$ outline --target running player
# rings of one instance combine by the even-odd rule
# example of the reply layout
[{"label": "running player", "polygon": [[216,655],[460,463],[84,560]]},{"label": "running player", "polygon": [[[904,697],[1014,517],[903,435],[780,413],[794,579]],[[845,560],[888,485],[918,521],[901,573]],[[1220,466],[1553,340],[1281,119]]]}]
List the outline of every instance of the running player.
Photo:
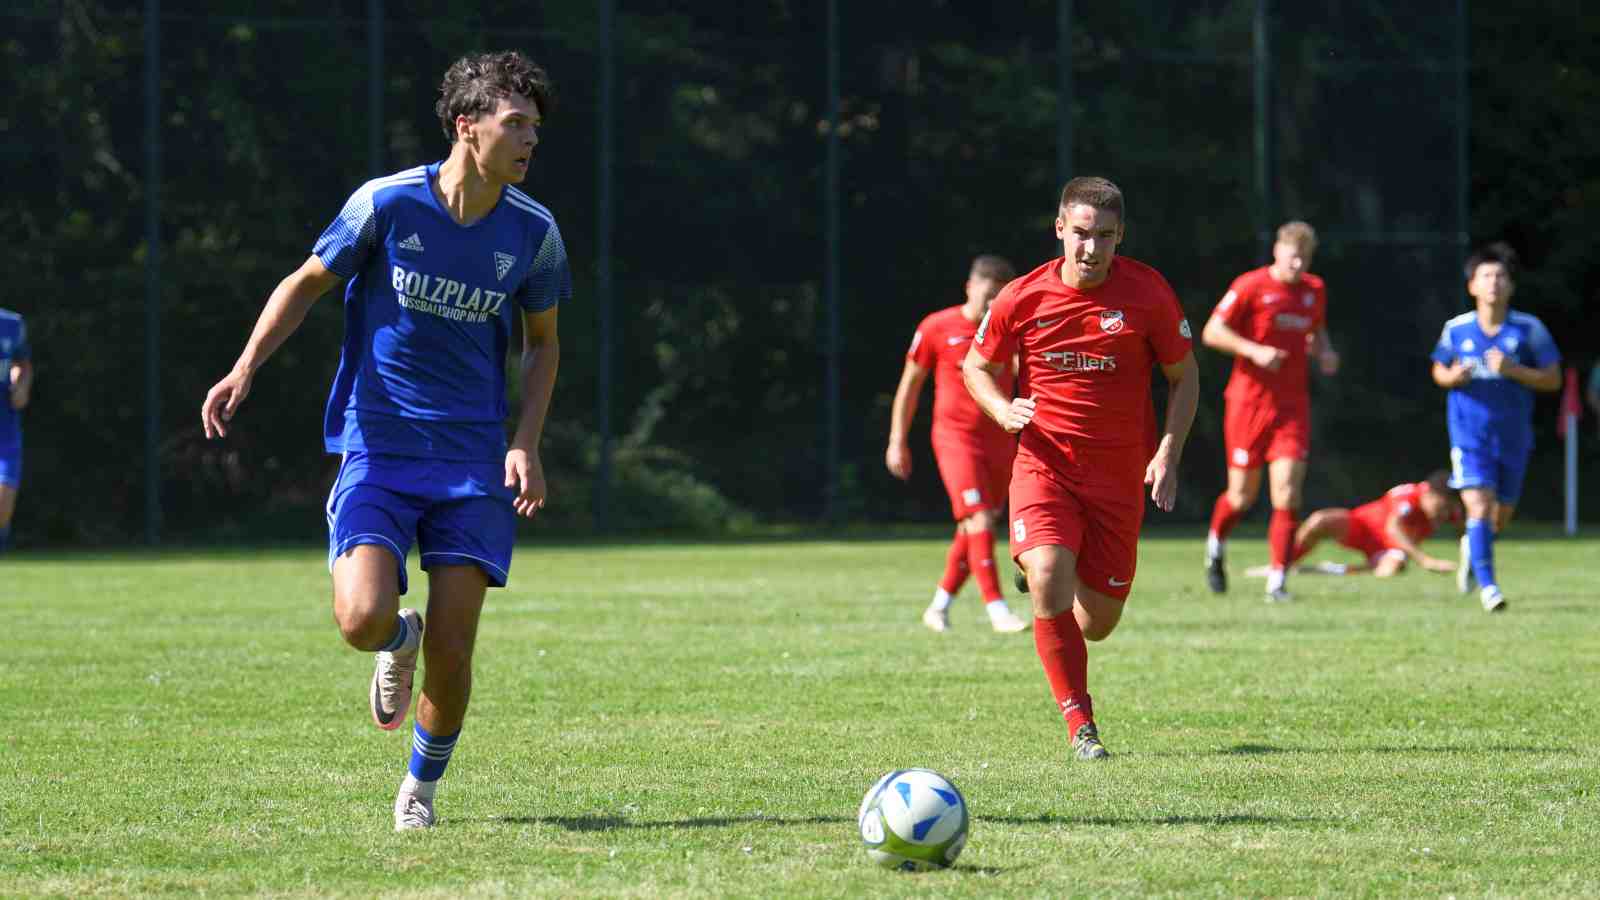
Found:
[{"label": "running player", "polygon": [[0,389],[0,453],[0,553],[4,553],[9,546],[12,521],[22,476],[22,436],[21,411],[28,405],[33,379],[33,367],[25,322],[22,316],[9,310],[0,309]]},{"label": "running player", "polygon": [[[201,412],[207,436],[224,436],[262,363],[293,333],[317,298],[344,280],[346,336],[327,407],[325,447],[343,458],[327,504],[334,617],[347,644],[378,655],[369,693],[370,714],[381,729],[398,729],[408,715],[419,647],[427,662],[416,712],[409,768],[395,799],[395,830],[432,827],[435,790],[456,745],[471,692],[473,646],[487,587],[506,584],[518,514],[531,518],[545,503],[547,487],[537,449],[558,366],[557,304],[572,293],[565,247],[551,213],[515,187],[528,173],[551,94],[545,71],[517,52],[463,56],[445,71],[436,110],[451,148],[447,159],[369,182],[357,190],[317,241],[311,256],[273,291],[234,370],[210,390]],[[507,447],[505,355],[519,321],[522,332],[520,424]],[[429,580],[426,627],[416,610],[398,608],[408,586],[405,560],[414,541]]]},{"label": "running player", "polygon": [[1491,613],[1506,609],[1506,601],[1495,576],[1492,551],[1494,536],[1510,523],[1520,496],[1534,439],[1532,421],[1533,391],[1555,392],[1561,389],[1560,354],[1544,324],[1534,316],[1509,309],[1517,258],[1510,245],[1496,242],[1469,256],[1464,268],[1467,290],[1475,303],[1475,310],[1452,318],[1446,324],[1432,353],[1434,382],[1448,391],[1447,416],[1451,447],[1452,485],[1460,489],[1467,517],[1457,586],[1466,594],[1477,583],[1483,608]]},{"label": "running player", "polygon": [[[1033,604],[1036,649],[1080,760],[1109,756],[1099,737],[1088,687],[1086,640],[1105,640],[1117,626],[1135,576],[1137,541],[1145,509],[1142,484],[1161,509],[1171,511],[1178,489],[1178,465],[1196,409],[1199,388],[1188,323],[1170,286],[1155,269],[1115,253],[1125,233],[1121,190],[1104,178],[1080,177],[1067,182],[1061,195],[1054,229],[1065,253],[1005,286],[978,329],[963,367],[967,386],[983,411],[1020,440],[1010,487],[1011,555],[1025,572]],[[1167,414],[1159,445],[1150,394],[1153,367],[1159,365],[1169,384]],[[1000,381],[1015,355],[1020,361],[1018,396],[1003,390]]]},{"label": "running player", "polygon": [[[1000,632],[1026,631],[1030,623],[1011,611],[1002,596],[993,553],[993,531],[1008,489],[1016,439],[981,412],[962,383],[961,367],[978,324],[1001,287],[1015,277],[1014,267],[1000,256],[986,255],[974,259],[965,286],[965,303],[932,313],[922,320],[912,338],[893,404],[885,465],[896,478],[908,480],[913,466],[907,435],[929,372],[934,375],[934,405],[931,440],[935,461],[948,494],[957,526],[947,557],[944,575],[922,617],[924,624],[938,633],[949,628],[949,606],[970,572],[978,582],[993,630]],[[1001,390],[1010,392],[1012,376],[1009,370],[1001,375]]]},{"label": "running player", "polygon": [[1262,465],[1268,468],[1272,511],[1269,527],[1270,570],[1266,586],[1268,602],[1288,600],[1285,572],[1293,546],[1310,439],[1308,356],[1316,356],[1323,375],[1335,375],[1340,362],[1325,328],[1326,299],[1323,281],[1308,271],[1316,248],[1316,234],[1309,224],[1295,220],[1278,228],[1271,264],[1236,277],[1208,321],[1201,336],[1205,345],[1236,358],[1225,396],[1224,432],[1227,455],[1227,488],[1215,501],[1206,550],[1207,582],[1213,592],[1226,591],[1225,544],[1228,534],[1259,496]]},{"label": "running player", "polygon": [[[1402,572],[1410,560],[1432,572],[1454,572],[1457,563],[1429,556],[1420,546],[1442,523],[1461,522],[1461,503],[1457,491],[1448,485],[1449,473],[1441,470],[1420,482],[1397,485],[1381,497],[1354,509],[1330,508],[1313,511],[1298,527],[1291,564],[1299,562],[1326,538],[1363,554],[1361,564],[1324,564],[1316,570],[1336,574],[1351,574],[1368,571],[1381,578]],[[1267,567],[1246,573],[1267,575]]]}]

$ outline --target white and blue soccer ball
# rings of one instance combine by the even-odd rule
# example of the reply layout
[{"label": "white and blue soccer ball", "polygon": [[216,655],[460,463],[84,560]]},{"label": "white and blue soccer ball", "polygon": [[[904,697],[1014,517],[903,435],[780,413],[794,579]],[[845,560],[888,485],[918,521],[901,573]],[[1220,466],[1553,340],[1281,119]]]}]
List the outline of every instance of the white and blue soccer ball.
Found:
[{"label": "white and blue soccer ball", "polygon": [[892,772],[882,777],[866,794],[858,811],[858,828],[869,857],[879,865],[904,871],[923,871],[948,867],[956,860],[966,843],[970,821],[966,802],[958,789],[946,777],[927,769],[907,769]]}]

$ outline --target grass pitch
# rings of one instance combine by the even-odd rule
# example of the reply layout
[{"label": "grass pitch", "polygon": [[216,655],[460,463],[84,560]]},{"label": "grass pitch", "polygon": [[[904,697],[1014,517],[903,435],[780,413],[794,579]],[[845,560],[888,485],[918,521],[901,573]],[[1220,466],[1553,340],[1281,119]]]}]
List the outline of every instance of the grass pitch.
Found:
[{"label": "grass pitch", "polygon": [[[788,896],[1343,895],[1592,896],[1600,894],[1600,586],[1600,540],[1565,540],[1524,525],[1495,550],[1512,611],[1491,618],[1442,575],[1294,579],[1295,604],[1268,607],[1243,568],[1266,559],[1262,541],[1232,542],[1233,592],[1219,599],[1202,588],[1198,534],[1145,539],[1131,606],[1113,638],[1091,647],[1091,687],[1111,762],[1074,764],[1029,636],[990,633],[969,585],[953,609],[954,631],[936,636],[917,621],[943,563],[944,539],[520,547],[510,589],[491,593],[479,640],[474,705],[437,803],[441,825],[430,833],[392,834],[390,805],[409,750],[409,731],[378,732],[364,710],[371,657],[344,648],[333,625],[321,550],[13,556],[0,560],[0,605],[7,637],[0,661],[0,895],[267,894],[281,896]],[[870,866],[853,831],[859,796],[885,771],[910,765],[936,768],[963,788],[975,819],[968,848],[953,871],[905,876]]]}]

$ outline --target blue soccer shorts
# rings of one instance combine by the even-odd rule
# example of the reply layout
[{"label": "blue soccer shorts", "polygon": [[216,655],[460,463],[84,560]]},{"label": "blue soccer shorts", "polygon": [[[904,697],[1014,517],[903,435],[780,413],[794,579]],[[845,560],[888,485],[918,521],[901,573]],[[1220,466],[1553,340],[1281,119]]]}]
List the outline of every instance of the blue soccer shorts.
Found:
[{"label": "blue soccer shorts", "polygon": [[1457,489],[1486,488],[1493,491],[1498,502],[1514,507],[1520,498],[1532,447],[1530,441],[1492,441],[1469,447],[1452,446],[1450,453],[1452,468],[1450,486]]},{"label": "blue soccer shorts", "polygon": [[503,587],[507,582],[516,529],[512,490],[503,486],[504,468],[500,461],[439,460],[355,451],[345,454],[327,504],[330,573],[336,559],[355,545],[370,544],[386,547],[395,555],[400,593],[407,593],[408,583],[405,561],[414,539],[418,545],[422,569],[445,565],[476,565],[485,572],[492,586]]},{"label": "blue soccer shorts", "polygon": [[16,489],[20,488],[22,477],[22,450],[20,444],[14,446],[10,445],[0,444],[0,485],[7,486]]}]

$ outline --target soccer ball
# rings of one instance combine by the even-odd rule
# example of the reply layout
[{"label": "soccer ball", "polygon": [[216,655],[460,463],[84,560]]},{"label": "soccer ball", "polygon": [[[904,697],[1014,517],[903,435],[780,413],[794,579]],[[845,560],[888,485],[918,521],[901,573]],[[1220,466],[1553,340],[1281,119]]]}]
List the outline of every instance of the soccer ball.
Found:
[{"label": "soccer ball", "polygon": [[866,794],[858,811],[858,828],[869,857],[879,865],[904,871],[923,871],[947,867],[953,863],[963,849],[968,835],[969,819],[966,802],[958,789],[942,775],[927,769],[908,769],[891,772],[880,779]]}]

